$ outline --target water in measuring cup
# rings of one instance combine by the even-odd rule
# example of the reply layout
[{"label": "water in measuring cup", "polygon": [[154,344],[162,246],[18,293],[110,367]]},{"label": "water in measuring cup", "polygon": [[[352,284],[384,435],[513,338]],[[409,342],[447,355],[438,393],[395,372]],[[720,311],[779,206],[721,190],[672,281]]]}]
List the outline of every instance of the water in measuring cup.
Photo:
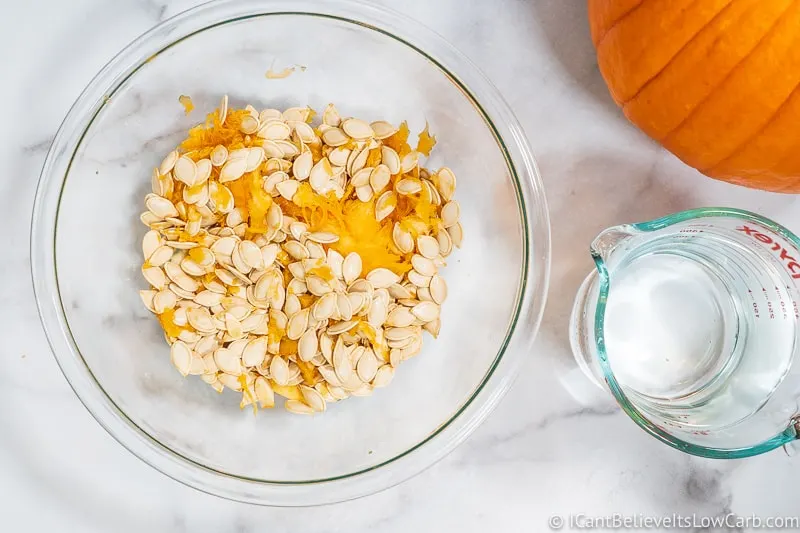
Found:
[{"label": "water in measuring cup", "polygon": [[637,404],[652,415],[687,428],[706,430],[725,428],[741,422],[754,414],[769,400],[791,366],[798,325],[797,295],[789,273],[776,252],[734,229],[710,232],[698,228],[654,238],[612,271],[605,317],[604,334],[609,363],[618,381]]}]

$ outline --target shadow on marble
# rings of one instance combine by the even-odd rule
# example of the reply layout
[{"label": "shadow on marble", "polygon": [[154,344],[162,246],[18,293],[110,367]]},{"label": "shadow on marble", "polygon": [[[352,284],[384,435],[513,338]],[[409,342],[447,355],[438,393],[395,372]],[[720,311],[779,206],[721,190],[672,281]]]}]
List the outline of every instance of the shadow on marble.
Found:
[{"label": "shadow on marble", "polygon": [[608,108],[615,111],[621,121],[626,119],[618,110],[608,91],[597,65],[596,56],[589,29],[587,1],[555,0],[540,0],[531,3],[537,19],[551,49],[551,52],[569,76],[573,79],[580,89]]},{"label": "shadow on marble", "polygon": [[594,267],[589,254],[589,246],[595,236],[608,227],[620,224],[644,221],[693,207],[697,201],[685,191],[673,189],[666,176],[658,171],[662,156],[655,151],[652,158],[630,158],[626,154],[592,153],[575,157],[553,152],[541,156],[539,160],[550,204],[553,256],[550,291],[542,328],[542,335],[553,335],[557,344],[563,348],[559,353],[562,358],[571,359],[568,336],[568,324],[574,296],[583,280]]}]

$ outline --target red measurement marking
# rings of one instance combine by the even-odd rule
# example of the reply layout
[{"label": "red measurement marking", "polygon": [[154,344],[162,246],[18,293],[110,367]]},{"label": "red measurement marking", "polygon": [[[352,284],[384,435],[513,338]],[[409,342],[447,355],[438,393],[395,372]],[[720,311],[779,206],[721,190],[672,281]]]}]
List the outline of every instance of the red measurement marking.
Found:
[{"label": "red measurement marking", "polygon": [[769,236],[763,234],[745,225],[737,229],[737,231],[743,232],[764,244],[771,245],[771,251],[780,252],[779,257],[781,261],[783,261],[794,279],[800,279],[800,262],[791,256],[787,250],[780,243],[775,241]]}]

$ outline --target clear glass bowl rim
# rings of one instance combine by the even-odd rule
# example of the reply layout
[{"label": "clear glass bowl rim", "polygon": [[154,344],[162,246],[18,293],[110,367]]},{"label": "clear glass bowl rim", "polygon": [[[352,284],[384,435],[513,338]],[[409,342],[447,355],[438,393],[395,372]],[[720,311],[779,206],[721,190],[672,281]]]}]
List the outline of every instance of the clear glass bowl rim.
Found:
[{"label": "clear glass bowl rim", "polygon": [[[43,166],[33,208],[31,238],[31,273],[39,315],[49,343],[58,364],[72,389],[99,424],[115,439],[137,457],[173,479],[204,492],[234,500],[264,505],[297,506],[325,504],[348,500],[389,488],[429,467],[453,450],[488,416],[511,385],[524,358],[531,350],[543,313],[548,287],[550,260],[550,232],[548,211],[538,168],[522,128],[494,86],[475,65],[435,32],[399,13],[359,0],[218,0],[201,5],[170,18],[140,36],[119,53],[95,76],[73,105],[56,134]],[[151,58],[194,34],[219,25],[254,17],[282,15],[318,16],[355,24],[397,40],[433,62],[473,103],[493,132],[499,147],[503,149],[510,174],[515,181],[518,205],[524,226],[524,255],[516,311],[504,344],[482,382],[461,409],[423,441],[403,453],[371,468],[334,478],[304,482],[267,482],[239,477],[208,468],[174,452],[137,427],[111,400],[89,370],[70,332],[60,297],[55,258],[55,240],[60,199],[73,157],[97,115],[115,91]]]}]

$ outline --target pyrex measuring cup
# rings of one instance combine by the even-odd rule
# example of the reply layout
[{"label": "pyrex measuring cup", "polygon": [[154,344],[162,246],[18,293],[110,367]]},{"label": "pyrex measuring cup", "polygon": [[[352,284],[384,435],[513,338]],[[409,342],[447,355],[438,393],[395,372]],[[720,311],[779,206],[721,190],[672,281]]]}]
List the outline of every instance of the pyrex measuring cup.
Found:
[{"label": "pyrex measuring cup", "polygon": [[583,371],[599,385],[604,383],[628,415],[646,431],[667,444],[691,454],[717,458],[740,458],[766,452],[797,439],[800,428],[800,367],[797,362],[800,327],[800,239],[781,225],[750,212],[725,208],[710,208],[682,212],[649,222],[612,227],[599,235],[590,247],[597,269],[585,280],[578,293],[571,318],[570,333],[574,354]]}]

